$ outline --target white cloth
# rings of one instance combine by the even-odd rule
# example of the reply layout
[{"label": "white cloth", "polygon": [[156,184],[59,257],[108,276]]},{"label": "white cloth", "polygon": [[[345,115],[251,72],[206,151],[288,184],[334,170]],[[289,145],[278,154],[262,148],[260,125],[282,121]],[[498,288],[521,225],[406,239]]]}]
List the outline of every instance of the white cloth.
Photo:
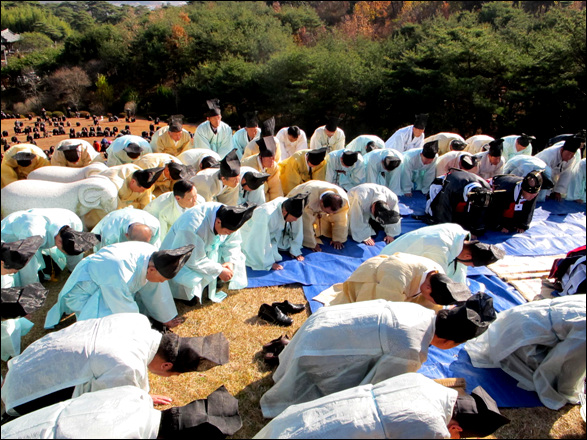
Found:
[{"label": "white cloth", "polygon": [[385,143],[385,148],[393,149],[402,153],[412,149],[422,148],[424,144],[425,135],[424,131],[419,137],[413,137],[413,125],[411,125],[398,129]]},{"label": "white cloth", "polygon": [[219,163],[221,159],[217,153],[207,148],[193,148],[195,149],[190,149],[179,154],[177,157],[183,164],[188,165],[192,165],[196,166],[197,170],[200,170],[202,160],[207,157],[214,157]]},{"label": "white cloth", "polygon": [[503,152],[502,154],[506,162],[512,158],[521,155],[532,156],[532,145],[531,143],[526,147],[519,151],[515,148],[516,140],[521,136],[517,135],[511,135],[501,138],[504,140],[503,145]]},{"label": "white cloth", "polygon": [[157,218],[145,210],[136,209],[131,206],[114,211],[108,214],[90,231],[101,236],[101,241],[98,245],[94,246],[94,253],[100,249],[111,244],[129,241],[127,236],[129,227],[134,223],[139,223],[148,226],[151,231],[152,235],[149,243],[158,248],[160,244],[160,223]]},{"label": "white cloth", "polygon": [[3,320],[1,322],[1,360],[6,361],[12,357],[19,355],[21,350],[21,337],[29,333],[34,325],[31,321],[23,317],[20,318]]},{"label": "white cloth", "polygon": [[366,171],[362,155],[359,153],[357,161],[352,166],[348,167],[344,166],[341,161],[342,156],[345,150],[337,150],[328,154],[326,158],[326,181],[339,186],[348,191],[352,188],[365,182]]},{"label": "white cloth", "polygon": [[196,130],[193,140],[195,148],[206,148],[214,151],[222,158],[233,149],[232,142],[232,137],[233,135],[231,127],[225,123],[221,121],[220,122],[216,132],[213,131],[210,122],[206,121],[199,125]]},{"label": "white cloth", "polygon": [[129,143],[137,143],[142,149],[140,155],[151,153],[153,153],[151,146],[147,140],[139,136],[133,135],[124,135],[115,139],[106,150],[107,155],[108,155],[106,164],[109,167],[131,163],[135,160],[130,158],[124,150]]},{"label": "white cloth", "polygon": [[383,165],[383,160],[388,157],[394,157],[399,159],[403,162],[404,159],[403,154],[397,151],[389,149],[377,149],[379,150],[374,150],[364,155],[363,160],[365,168],[365,183],[370,183],[385,186],[395,193],[397,195],[403,195],[401,184],[401,165],[391,171],[387,171]]},{"label": "white cloth", "polygon": [[308,149],[308,145],[306,133],[300,129],[300,134],[298,138],[293,142],[290,141],[288,137],[288,127],[284,127],[276,134],[276,138],[278,139],[281,150],[281,154],[280,159],[282,161],[286,159],[296,152],[301,150]]},{"label": "white cloth", "polygon": [[279,250],[287,251],[295,256],[302,255],[301,251],[303,240],[303,224],[301,218],[286,224],[282,211],[283,202],[288,199],[285,197],[279,197],[262,205],[255,210],[252,217],[240,230],[242,241],[241,247],[246,259],[246,265],[255,270],[270,270],[273,264],[282,260]]},{"label": "white cloth", "polygon": [[382,149],[386,148],[385,143],[382,139],[377,136],[373,135],[361,135],[354,139],[346,146],[345,150],[355,151],[359,151],[363,156],[369,152],[366,151],[366,147],[368,143],[372,142],[376,145],[372,149]]},{"label": "white cloth", "polygon": [[[388,188],[384,186],[371,183],[364,183],[353,188],[348,192],[349,206],[349,233],[353,240],[360,243],[376,234],[368,220],[373,218],[371,207],[375,202],[380,201],[385,202],[389,208],[399,214],[399,205],[397,196]],[[385,225],[384,230],[387,236],[395,237],[401,233],[401,218],[397,223]]]},{"label": "white cloth", "polygon": [[[449,151],[443,155],[438,157],[436,161],[436,176],[445,175],[451,168],[462,169],[460,161],[462,156],[472,156],[472,154],[467,152],[459,151]],[[477,174],[477,167],[467,171]]]},{"label": "white cloth", "polygon": [[577,163],[571,168],[569,170],[570,175],[568,188],[567,193],[567,200],[581,200],[584,204],[586,201],[586,182],[587,174],[586,159],[584,158],[579,162]]},{"label": "white cloth", "polygon": [[492,178],[496,175],[503,174],[503,169],[506,163],[505,159],[503,155],[501,156],[497,165],[492,165],[489,158],[490,158],[488,150],[480,153],[474,154],[478,161],[478,169],[477,174],[484,179],[488,180]]},{"label": "white cloth", "polygon": [[419,190],[424,194],[428,194],[431,185],[436,176],[436,163],[438,156],[429,164],[425,165],[422,161],[421,155],[423,150],[420,148],[405,151],[401,166],[401,192],[397,195],[403,195],[408,193],[412,193],[413,189]]},{"label": "white cloth", "polygon": [[241,289],[246,287],[248,283],[245,264],[245,257],[241,251],[241,242],[240,231],[235,232],[228,236],[215,234],[214,227],[217,212],[222,204],[214,202],[207,202],[190,209],[180,216],[169,231],[161,246],[161,249],[173,249],[192,244],[196,245],[191,256],[176,276],[169,283],[174,297],[179,299],[190,300],[197,296],[201,301],[204,288],[208,287],[208,297],[215,302],[221,302],[227,295],[223,292],[216,293],[216,280],[223,269],[222,264],[228,262],[234,263],[234,274],[229,284],[229,289]]},{"label": "white cloth", "polygon": [[161,420],[161,412],[154,409],[152,400],[148,393],[133,386],[126,386],[110,389],[106,389],[83,395],[79,397],[55,404],[18,418],[2,426],[2,439],[107,439],[156,439],[158,434]]},{"label": "white cloth", "polygon": [[232,197],[236,199],[238,195],[235,198],[234,193],[238,191],[237,188],[231,188],[223,184],[220,178],[220,170],[217,168],[208,168],[198,172],[198,173],[189,180],[193,183],[196,188],[198,195],[202,196],[205,200],[207,202],[217,201],[221,194],[228,195],[233,194]]},{"label": "white cloth", "polygon": [[256,127],[256,133],[253,139],[249,139],[248,134],[245,128],[241,128],[234,133],[232,139],[232,148],[237,150],[238,159],[242,159],[243,154],[246,147],[251,141],[255,141],[260,139],[261,129]]},{"label": "white cloth", "polygon": [[425,138],[423,144],[425,144],[429,142],[438,141],[438,145],[439,151],[438,150],[439,157],[451,151],[451,143],[456,140],[466,143],[464,138],[457,133],[445,132],[440,132]]},{"label": "white cloth", "polygon": [[464,241],[470,239],[470,233],[457,224],[451,223],[444,223],[442,224],[424,227],[407,233],[398,238],[383,248],[380,255],[392,255],[399,252],[426,257],[438,263],[443,269],[446,275],[456,282],[466,283],[467,270],[467,266],[461,263],[456,261],[456,259],[463,249]]},{"label": "white cloth", "polygon": [[226,197],[219,197],[218,201],[227,205],[231,206],[248,204],[249,205],[255,205],[260,206],[266,202],[265,195],[265,188],[263,184],[258,188],[252,191],[247,191],[242,188],[242,181],[246,172],[251,172],[257,174],[260,172],[255,169],[247,166],[241,166],[239,178],[239,183],[237,187],[237,191],[235,191],[230,195]]},{"label": "white cloth", "polygon": [[8,411],[20,405],[69,387],[75,387],[73,397],[90,392],[127,385],[131,385],[147,391],[149,387],[147,366],[153,359],[158,349],[162,336],[159,332],[151,329],[150,322],[145,316],[137,314],[117,314],[98,319],[93,319],[75,323],[62,330],[48,334],[28,346],[22,354],[10,360],[8,364],[9,368],[2,390],[2,399]]},{"label": "white cloth", "polygon": [[337,150],[344,149],[345,143],[345,136],[344,132],[341,128],[337,127],[335,134],[330,138],[326,133],[326,126],[321,126],[316,129],[311,138],[310,143],[310,149],[319,149],[325,147],[327,148],[327,153]]},{"label": "white cloth", "polygon": [[271,418],[278,415],[291,405],[306,402],[359,385],[374,384],[401,374],[417,371],[426,359],[429,345],[434,335],[436,313],[417,304],[390,302],[383,300],[373,300],[322,308],[308,318],[279,356],[280,364],[273,376],[274,386],[262,396],[260,403],[264,417]]},{"label": "white cloth", "polygon": [[258,439],[271,438],[330,439],[418,439],[451,438],[447,426],[451,419],[453,410],[458,394],[456,390],[445,387],[418,373],[407,373],[386,380],[374,385],[370,384],[356,387],[335,393],[310,402],[290,406],[267,425],[253,438]]},{"label": "white cloth", "polygon": [[572,169],[576,163],[581,161],[579,149],[569,161],[563,161],[561,153],[564,142],[564,140],[536,154],[536,157],[544,161],[548,167],[552,170],[552,179],[555,186],[551,191],[566,195],[569,182],[572,176]]},{"label": "white cloth", "polygon": [[573,295],[554,299],[547,299],[520,305],[500,313],[486,332],[477,338],[467,342],[465,348],[470,356],[473,365],[478,368],[501,368],[517,380],[520,388],[531,391],[536,391],[542,403],[550,409],[556,410],[568,403],[576,404],[583,389],[585,374],[586,344],[585,340],[586,324],[586,295]]},{"label": "white cloth", "polygon": [[467,147],[464,149],[472,154],[476,154],[484,151],[489,147],[485,148],[487,144],[495,139],[492,137],[485,135],[475,135],[465,140]]},{"label": "white cloth", "polygon": [[585,282],[587,272],[586,269],[586,258],[587,257],[583,256],[576,261],[567,271],[562,277],[561,282],[563,289],[560,295],[572,295],[577,293],[579,286]]},{"label": "white cloth", "polygon": [[[160,195],[143,209],[157,218],[160,224],[160,231],[159,236],[162,241],[173,224],[186,209],[181,207],[175,198],[173,191],[171,191]],[[199,194],[197,196],[197,204],[205,203],[205,199]]]}]

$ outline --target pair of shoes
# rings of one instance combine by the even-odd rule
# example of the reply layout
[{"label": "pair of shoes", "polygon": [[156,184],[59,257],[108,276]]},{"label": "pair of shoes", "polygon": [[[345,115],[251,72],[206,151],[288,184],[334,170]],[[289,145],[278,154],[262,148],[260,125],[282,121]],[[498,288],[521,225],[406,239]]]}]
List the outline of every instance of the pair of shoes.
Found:
[{"label": "pair of shoes", "polygon": [[272,353],[278,356],[289,343],[291,341],[287,335],[283,335],[279,337],[262,346],[265,353]]},{"label": "pair of shoes", "polygon": [[284,313],[288,315],[293,314],[302,313],[305,309],[305,305],[303,304],[292,304],[288,300],[278,303],[279,302],[272,303],[272,307],[277,307]]},{"label": "pair of shoes", "polygon": [[270,323],[275,324],[281,326],[289,326],[293,324],[293,320],[287,316],[281,311],[279,307],[272,305],[262,304],[258,312],[258,317]]}]

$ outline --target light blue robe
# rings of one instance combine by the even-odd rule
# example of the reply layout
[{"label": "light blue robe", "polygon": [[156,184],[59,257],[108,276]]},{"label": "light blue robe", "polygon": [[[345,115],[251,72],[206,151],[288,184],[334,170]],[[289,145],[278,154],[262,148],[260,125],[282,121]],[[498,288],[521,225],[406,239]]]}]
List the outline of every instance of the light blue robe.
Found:
[{"label": "light blue robe", "polygon": [[347,191],[360,184],[365,183],[366,173],[362,155],[359,154],[357,162],[353,165],[349,167],[344,166],[341,161],[341,157],[345,150],[339,150],[329,153],[326,159],[327,160],[326,171],[326,181],[332,183],[341,187]]},{"label": "light blue robe", "polygon": [[413,125],[411,125],[398,129],[385,143],[385,148],[393,149],[399,152],[403,153],[409,150],[414,149],[422,148],[424,144],[425,135],[424,131],[419,137],[413,137]]},{"label": "light blue robe", "polygon": [[[178,203],[172,191],[170,191],[159,196],[143,209],[159,219],[160,226],[160,230],[159,232],[160,240],[164,239],[167,233],[173,224],[186,210],[186,208],[182,208]],[[197,204],[201,204],[205,202],[205,200],[199,193],[197,196]]]},{"label": "light blue robe", "polygon": [[232,140],[233,135],[231,127],[222,121],[221,120],[216,133],[214,133],[208,120],[197,127],[194,137],[194,148],[205,148],[210,149],[217,153],[222,159],[233,149]]},{"label": "light blue robe", "polygon": [[377,136],[373,135],[360,135],[348,144],[345,149],[352,151],[359,151],[363,156],[367,154],[366,147],[369,142],[373,141],[375,145],[373,148],[376,149],[385,149],[385,143],[382,139]]},{"label": "light blue robe", "polygon": [[532,145],[531,143],[526,147],[520,151],[516,151],[515,144],[516,140],[521,136],[517,135],[510,135],[502,138],[504,140],[503,145],[503,151],[502,155],[506,162],[512,158],[521,155],[528,156],[532,156]]},{"label": "light blue robe", "polygon": [[52,328],[58,324],[63,314],[75,313],[78,321],[102,317],[118,313],[136,313],[143,312],[164,324],[178,315],[167,281],[162,283],[151,283],[146,278],[148,264],[152,254],[158,250],[154,245],[141,242],[123,242],[104,247],[96,253],[83,259],[70,276],[60,292],[57,303],[48,312],[44,328]]},{"label": "light blue robe", "polygon": [[327,153],[329,153],[336,150],[340,150],[344,149],[345,143],[345,133],[341,128],[337,127],[334,135],[330,138],[326,133],[326,126],[321,126],[316,129],[312,136],[310,140],[310,149],[319,149],[324,147],[327,148]]},{"label": "light blue robe", "polygon": [[115,139],[107,149],[106,152],[108,154],[107,165],[109,167],[131,163],[135,160],[130,158],[124,150],[129,143],[137,143],[142,149],[140,156],[153,152],[150,143],[145,139],[139,136],[133,135],[125,135]]},{"label": "light blue robe", "polygon": [[253,139],[249,139],[246,129],[242,127],[242,129],[237,130],[234,134],[232,138],[232,148],[237,150],[238,159],[242,159],[243,154],[246,147],[251,141],[256,141],[260,139],[261,129],[257,127],[255,136]]},{"label": "light blue robe", "polygon": [[439,264],[444,270],[446,275],[455,282],[466,283],[467,270],[467,266],[455,260],[462,251],[465,240],[470,240],[470,233],[457,224],[451,223],[442,224],[424,227],[407,233],[401,236],[394,241],[383,248],[380,255],[392,255],[398,252],[406,253],[420,256],[428,258]]},{"label": "light blue robe", "polygon": [[191,300],[197,296],[201,302],[204,289],[208,286],[208,297],[215,302],[221,302],[227,295],[223,292],[216,292],[216,280],[223,269],[222,264],[226,262],[234,263],[234,275],[229,284],[229,289],[241,289],[246,287],[248,283],[245,264],[245,258],[241,251],[241,239],[239,230],[228,236],[215,234],[214,225],[216,218],[216,213],[223,204],[215,202],[208,202],[190,209],[180,216],[169,231],[161,246],[161,249],[173,249],[192,244],[196,245],[191,256],[185,265],[174,279],[169,282],[174,297],[183,300]]},{"label": "light blue robe", "polygon": [[[385,186],[370,183],[366,183],[351,189],[348,193],[349,205],[349,233],[354,240],[359,243],[368,239],[376,233],[368,221],[373,218],[371,211],[372,205],[378,201],[385,202],[391,210],[395,211],[399,216],[400,210],[397,196]],[[386,224],[383,228],[387,236],[394,237],[401,233],[401,218],[396,224]]]},{"label": "light blue robe", "polygon": [[[533,171],[542,171],[545,176],[550,180],[554,182],[553,171],[551,167],[543,160],[537,156],[517,155],[508,160],[504,166],[503,170],[503,174],[510,174],[521,177],[525,177],[529,173]],[[537,199],[537,201],[542,202],[545,200],[547,193],[550,193],[550,190],[541,190]]]},{"label": "light blue robe", "polygon": [[261,206],[266,202],[265,193],[265,186],[263,185],[252,191],[245,191],[242,187],[242,180],[247,172],[251,172],[258,173],[258,171],[252,167],[242,166],[240,172],[238,185],[233,193],[227,197],[219,197],[218,201],[230,206],[240,205],[244,205],[244,204]]},{"label": "light blue robe", "polygon": [[579,149],[569,161],[562,161],[562,148],[564,144],[564,140],[548,148],[545,149],[536,155],[536,157],[543,160],[552,171],[552,180],[555,185],[552,191],[562,194],[566,194],[571,176],[571,171],[575,164],[580,162],[581,158]]},{"label": "light blue robe", "polygon": [[279,250],[287,251],[294,256],[302,255],[303,231],[303,224],[301,218],[291,223],[286,223],[282,211],[282,204],[288,197],[279,197],[262,205],[254,211],[252,217],[240,230],[242,241],[241,247],[246,259],[246,265],[255,270],[270,270],[273,264],[282,260]]},{"label": "light blue robe", "polygon": [[575,201],[576,200],[580,200],[584,203],[586,203],[586,160],[584,157],[580,162],[574,165],[574,166],[570,171],[571,175],[569,185],[568,184],[567,200]]},{"label": "light blue robe", "polygon": [[395,193],[397,195],[403,195],[401,184],[401,165],[393,170],[388,172],[383,166],[382,161],[389,156],[399,158],[403,163],[403,154],[395,150],[385,149],[371,151],[363,156],[363,160],[365,168],[365,183],[372,183],[385,186]]},{"label": "light blue robe", "polygon": [[404,154],[401,166],[401,192],[397,195],[403,195],[407,193],[412,193],[414,189],[419,190],[424,194],[428,194],[430,187],[436,176],[436,165],[438,154],[430,164],[426,165],[423,163],[421,158],[422,148],[407,150]]},{"label": "light blue robe", "polygon": [[160,245],[160,223],[158,219],[148,212],[140,209],[136,209],[131,206],[126,208],[120,209],[112,212],[107,215],[93,228],[92,233],[101,235],[101,242],[93,248],[95,253],[100,249],[111,244],[129,241],[127,235],[130,224],[137,223],[146,224],[150,229],[153,234],[149,243],[158,248]]}]

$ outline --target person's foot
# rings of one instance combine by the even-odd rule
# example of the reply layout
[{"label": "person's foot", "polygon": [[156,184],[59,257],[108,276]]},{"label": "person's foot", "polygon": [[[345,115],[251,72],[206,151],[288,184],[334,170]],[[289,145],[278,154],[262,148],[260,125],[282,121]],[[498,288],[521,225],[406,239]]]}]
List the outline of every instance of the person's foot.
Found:
[{"label": "person's foot", "polygon": [[293,324],[293,320],[287,316],[277,307],[271,306],[267,304],[262,304],[258,312],[258,317],[272,324],[283,326],[289,326]]},{"label": "person's foot", "polygon": [[173,328],[178,326],[186,321],[186,318],[182,316],[178,316],[164,324],[169,328]]},{"label": "person's foot", "polygon": [[300,313],[304,311],[305,309],[305,304],[292,304],[287,300],[285,301],[272,303],[272,307],[278,307],[281,311],[287,315]]}]

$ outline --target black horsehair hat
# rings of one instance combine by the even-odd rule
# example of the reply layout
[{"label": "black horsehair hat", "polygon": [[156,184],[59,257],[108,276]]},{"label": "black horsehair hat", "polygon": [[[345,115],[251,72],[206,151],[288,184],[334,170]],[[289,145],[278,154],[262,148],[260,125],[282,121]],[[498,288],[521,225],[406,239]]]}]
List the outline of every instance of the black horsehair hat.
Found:
[{"label": "black horsehair hat", "polygon": [[153,253],[151,260],[152,260],[156,270],[164,277],[168,279],[174,278],[190,257],[195,247],[194,245],[188,245],[175,249],[171,249],[161,250]]}]

